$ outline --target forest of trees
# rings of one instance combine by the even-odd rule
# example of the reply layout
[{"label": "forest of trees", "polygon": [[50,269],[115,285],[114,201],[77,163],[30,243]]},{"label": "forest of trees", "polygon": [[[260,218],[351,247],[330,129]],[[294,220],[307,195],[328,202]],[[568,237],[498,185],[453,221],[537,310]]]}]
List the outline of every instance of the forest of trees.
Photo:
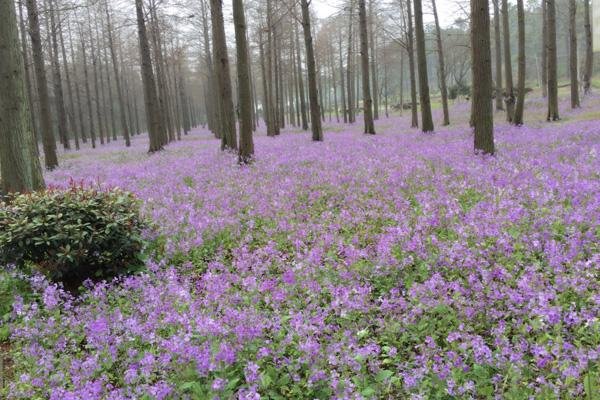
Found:
[{"label": "forest of trees", "polygon": [[471,101],[475,151],[494,153],[493,114],[502,112],[509,123],[519,126],[526,122],[525,93],[539,86],[547,100],[547,121],[559,121],[558,87],[570,87],[570,107],[580,107],[580,98],[591,92],[594,67],[589,0],[544,0],[540,1],[476,0],[463,4],[451,24],[443,13],[440,17],[440,0],[400,0],[396,1],[348,0],[337,2],[337,12],[325,18],[318,18],[311,0],[136,0],[130,4],[108,0],[2,0],[0,42],[0,124],[2,179],[4,192],[33,190],[44,186],[37,153],[42,154],[44,167],[50,171],[58,166],[57,148],[77,152],[84,144],[95,148],[116,140],[129,147],[133,137],[148,132],[150,154],[187,135],[196,126],[206,126],[220,141],[222,150],[238,152],[240,163],[251,163],[254,154],[253,133],[264,124],[268,136],[278,136],[287,125],[311,131],[313,141],[324,141],[323,121],[354,123],[359,115],[364,119],[364,133],[376,134],[377,120],[394,112],[411,112],[413,125],[425,132],[435,132],[431,102],[442,105],[444,126],[452,123],[448,102]]},{"label": "forest of trees", "polygon": [[534,399],[600,399],[600,74],[591,21],[600,21],[600,1],[584,0],[0,0],[0,400],[62,399],[127,400]]}]

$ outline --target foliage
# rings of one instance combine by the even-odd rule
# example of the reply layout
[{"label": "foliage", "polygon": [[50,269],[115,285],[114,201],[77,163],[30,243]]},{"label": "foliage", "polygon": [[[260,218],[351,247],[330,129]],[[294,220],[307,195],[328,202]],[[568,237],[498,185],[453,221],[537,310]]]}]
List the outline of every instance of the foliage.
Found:
[{"label": "foliage", "polygon": [[448,95],[449,99],[454,100],[462,96],[470,96],[471,94],[471,86],[467,85],[463,83],[459,83],[457,84],[449,86],[449,90]]},{"label": "foliage", "polygon": [[[28,282],[34,296],[15,296],[9,322],[14,374],[5,397],[9,399],[258,399],[509,399],[598,399],[600,331],[600,206],[600,149],[596,122],[570,122],[539,128],[502,126],[497,133],[499,153],[483,159],[471,155],[471,138],[464,128],[453,128],[425,137],[419,132],[399,133],[410,121],[390,119],[389,131],[365,138],[360,127],[331,136],[317,147],[300,135],[282,133],[282,140],[257,136],[261,153],[251,168],[240,168],[234,155],[216,153],[208,134],[170,145],[170,151],[148,158],[143,141],[118,167],[103,161],[96,153],[86,153],[69,168],[54,170],[46,179],[53,185],[64,185],[72,175],[126,188],[143,199],[142,211],[157,223],[160,236],[154,241],[146,272],[109,283],[97,283],[76,299],[56,286],[35,276]],[[121,148],[110,144],[104,152]]]},{"label": "foliage", "polygon": [[143,245],[142,230],[147,226],[140,216],[138,200],[131,194],[118,189],[102,190],[73,186],[63,190],[56,189],[14,196],[9,203],[3,203],[0,207],[0,262],[4,264],[15,264],[23,266],[27,263],[32,263],[54,281],[80,282],[88,278],[106,278],[126,272],[131,268],[140,265],[140,256]]}]

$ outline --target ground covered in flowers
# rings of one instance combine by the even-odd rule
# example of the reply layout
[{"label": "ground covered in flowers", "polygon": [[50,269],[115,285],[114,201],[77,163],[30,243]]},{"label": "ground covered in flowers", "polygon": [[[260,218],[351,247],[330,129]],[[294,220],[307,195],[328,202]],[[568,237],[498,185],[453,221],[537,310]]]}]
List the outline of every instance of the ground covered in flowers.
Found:
[{"label": "ground covered in flowers", "polygon": [[197,131],[158,155],[147,156],[145,139],[136,138],[133,150],[115,144],[96,151],[62,155],[62,168],[46,176],[51,185],[64,186],[72,179],[130,190],[144,200],[144,212],[156,223],[156,230],[147,234],[162,251],[162,256],[148,262],[147,272],[114,283],[94,285],[78,300],[37,276],[30,282],[37,295],[28,299],[16,298],[9,324],[13,375],[5,390],[8,399],[287,399],[488,398],[517,399],[592,398],[600,393],[600,124],[592,119],[518,128],[503,126],[497,128],[498,156],[485,158],[472,155],[472,137],[468,128],[451,128],[428,135],[407,128],[405,117],[378,121],[378,136],[362,136],[359,126],[328,125],[324,143],[312,143],[308,134],[289,130],[277,138],[257,137],[257,161],[247,169],[237,166],[235,156],[219,153],[217,142],[205,131]]}]

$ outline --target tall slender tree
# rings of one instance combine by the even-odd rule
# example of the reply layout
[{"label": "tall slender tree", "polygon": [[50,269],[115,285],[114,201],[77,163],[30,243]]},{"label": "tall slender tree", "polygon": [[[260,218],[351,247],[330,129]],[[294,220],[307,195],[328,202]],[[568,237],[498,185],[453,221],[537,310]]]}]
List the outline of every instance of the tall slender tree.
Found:
[{"label": "tall slender tree", "polygon": [[[63,24],[60,24],[59,31],[59,36],[60,40],[61,50],[62,59],[64,67],[66,84],[69,106],[69,110],[68,114],[69,118],[71,131],[73,135],[76,150],[80,150],[79,135],[79,128],[77,125],[77,120],[75,114],[76,110],[74,100],[73,89],[70,69],[68,63],[63,28]],[[72,66],[73,70],[74,73],[74,66]],[[59,19],[60,19],[60,14],[58,15]]]},{"label": "tall slender tree", "polygon": [[423,132],[432,132],[434,128],[431,109],[428,76],[426,49],[425,37],[423,20],[422,1],[420,0],[414,0],[415,26],[416,35],[417,57],[417,62],[419,74],[419,91],[421,106],[421,127]]},{"label": "tall slender tree", "polygon": [[34,143],[34,138],[26,93],[23,57],[21,53],[16,14],[15,2],[11,0],[0,0],[0,170],[2,189],[3,193],[27,192],[42,189],[44,185],[41,168]]},{"label": "tall slender tree", "polygon": [[237,64],[238,90],[240,122],[239,162],[245,164],[249,163],[252,159],[254,152],[254,147],[252,133],[252,97],[250,81],[250,64],[248,58],[248,49],[246,36],[247,32],[244,6],[242,0],[233,0],[233,13],[235,28]]},{"label": "tall slender tree", "polygon": [[514,124],[518,126],[523,124],[524,103],[525,95],[526,62],[525,47],[525,14],[523,0],[517,0],[518,36],[518,70],[517,93],[517,98],[514,119]]},{"label": "tall slender tree", "polygon": [[[88,111],[89,132],[92,146],[92,148],[96,148],[96,135],[94,118],[93,114],[92,99],[90,84],[88,65],[87,58],[87,44],[85,43],[85,39],[83,31],[82,24],[80,24],[79,29],[81,44],[82,65],[84,78],[85,95],[87,111]],[[84,136],[85,139],[85,133]]]},{"label": "tall slender tree", "polygon": [[319,95],[317,85],[317,78],[316,65],[314,53],[310,19],[310,12],[308,0],[301,0],[302,18],[302,23],[304,35],[306,52],[306,62],[308,70],[309,98],[309,102],[311,115],[312,141],[323,141],[323,134],[321,122],[321,113],[319,101]]},{"label": "tall slender tree", "polygon": [[347,94],[348,116],[349,123],[355,123],[355,104],[354,77],[354,60],[353,43],[354,45],[353,36],[354,10],[355,4],[354,0],[350,0],[349,5],[348,39],[347,52],[347,65],[346,69],[347,81]]},{"label": "tall slender tree", "polygon": [[547,15],[547,0],[541,0],[542,8],[542,39],[541,62],[541,76],[542,96],[547,98],[548,94],[548,29],[547,24],[548,20]]},{"label": "tall slender tree", "polygon": [[41,37],[40,32],[39,13],[37,4],[37,0],[26,0],[29,24],[29,32],[31,40],[35,73],[37,84],[38,97],[40,104],[40,116],[45,165],[48,170],[52,170],[58,167],[58,160],[56,152],[56,144],[53,132],[47,83]]},{"label": "tall slender tree", "polygon": [[152,64],[145,18],[142,0],[135,0],[137,21],[139,46],[140,50],[141,70],[147,126],[150,140],[149,147],[149,152],[153,153],[163,149],[163,143],[161,137],[160,113]]},{"label": "tall slender tree", "polygon": [[577,7],[576,0],[569,0],[569,61],[570,83],[570,90],[571,108],[580,108],[578,72],[578,60],[577,37],[577,27],[576,23]]},{"label": "tall slender tree", "polygon": [[106,15],[107,31],[108,44],[112,63],[118,100],[119,102],[119,111],[122,131],[126,146],[128,147],[131,145],[130,134],[130,130],[127,122],[126,113],[126,105],[123,92],[120,73],[112,31],[112,23],[107,0],[105,0],[104,6]]},{"label": "tall slender tree", "polygon": [[500,30],[500,13],[499,0],[492,0],[494,9],[494,23],[495,55],[495,79],[496,83],[495,96],[495,107],[498,112],[504,110],[502,93],[503,93],[502,87],[503,83],[502,74],[502,46],[501,44],[502,40]]},{"label": "tall slender tree", "polygon": [[373,119],[373,103],[370,86],[369,67],[369,48],[368,39],[367,16],[365,0],[359,0],[360,40],[361,38],[362,87],[363,99],[364,133],[369,134],[376,134]]},{"label": "tall slender tree", "polygon": [[408,54],[410,81],[411,103],[411,127],[418,127],[417,93],[416,88],[416,72],[414,54],[414,37],[413,20],[411,0],[405,0],[406,8],[406,42],[406,50]]},{"label": "tall slender tree", "polygon": [[224,150],[237,150],[237,142],[235,118],[235,113],[233,103],[229,61],[224,24],[222,5],[222,0],[210,0],[211,19],[213,47],[213,54],[215,58],[217,82],[218,94],[220,105],[220,119],[222,128],[221,147]]},{"label": "tall slender tree", "polygon": [[509,17],[508,0],[502,0],[502,7],[503,33],[504,55],[504,61],[505,71],[504,69],[505,78],[504,99],[506,107],[506,120],[512,124],[514,121],[514,117],[515,97],[513,84],[512,63],[510,36],[510,28]]},{"label": "tall slender tree", "polygon": [[33,84],[30,71],[30,67],[28,51],[27,31],[25,23],[23,8],[24,0],[18,1],[19,7],[19,21],[21,33],[21,44],[23,59],[25,70],[25,77],[27,92],[28,104],[31,116],[31,122],[35,140],[35,147],[37,151],[37,138],[39,137],[39,133],[37,119],[35,118],[34,91]]},{"label": "tall slender tree", "polygon": [[593,51],[592,32],[590,12],[590,0],[584,0],[584,21],[585,43],[585,64],[583,74],[583,85],[584,95],[589,93],[591,89],[591,79],[593,71]]},{"label": "tall slender tree", "polygon": [[298,87],[300,102],[300,107],[302,122],[302,130],[308,130],[308,121],[306,105],[305,90],[304,81],[301,58],[302,52],[300,44],[298,31],[297,24],[294,24],[294,28],[295,40],[297,52],[297,67]]},{"label": "tall slender tree", "polygon": [[481,152],[485,154],[494,154],[493,117],[493,108],[491,99],[493,91],[490,37],[490,28],[489,5],[488,0],[471,0],[470,4],[471,8],[471,35],[472,57],[473,89],[473,106],[474,148],[476,152]]},{"label": "tall slender tree", "polygon": [[371,77],[373,84],[372,86],[373,90],[373,116],[375,120],[379,120],[379,84],[377,54],[377,44],[376,40],[377,38],[375,33],[376,29],[377,19],[376,13],[374,9],[374,0],[369,0],[369,20],[368,24],[369,30],[370,52],[371,58],[370,56]]},{"label": "tall slender tree", "polygon": [[555,0],[545,0],[547,7],[547,49],[548,87],[548,106],[547,121],[555,121],[560,120],[558,106],[558,93],[557,70],[556,20],[556,7]]},{"label": "tall slender tree", "polygon": [[67,114],[65,104],[63,88],[62,75],[59,59],[59,43],[58,39],[59,33],[59,22],[56,17],[56,4],[52,1],[48,1],[50,22],[51,52],[51,61],[53,77],[54,91],[54,101],[56,110],[56,114],[58,122],[58,134],[65,150],[70,149],[70,143],[67,131]]},{"label": "tall slender tree", "polygon": [[446,82],[446,76],[444,56],[442,38],[436,4],[436,0],[431,0],[433,14],[434,18],[436,34],[436,40],[438,56],[438,76],[441,96],[443,113],[443,126],[446,126],[450,124],[448,101],[448,94]]}]

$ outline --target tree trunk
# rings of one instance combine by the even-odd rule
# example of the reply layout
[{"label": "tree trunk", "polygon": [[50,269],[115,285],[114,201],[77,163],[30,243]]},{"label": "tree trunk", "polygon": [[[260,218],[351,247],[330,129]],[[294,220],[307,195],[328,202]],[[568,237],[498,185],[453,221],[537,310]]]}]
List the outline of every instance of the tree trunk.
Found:
[{"label": "tree trunk", "polygon": [[576,0],[569,0],[569,54],[570,88],[571,108],[580,108],[578,78],[578,57],[577,40],[576,17]]},{"label": "tree trunk", "polygon": [[174,127],[171,116],[168,89],[167,87],[165,65],[162,52],[162,42],[158,18],[156,13],[157,3],[151,2],[150,10],[151,22],[150,20],[152,47],[154,59],[155,75],[157,88],[159,109],[161,114],[160,122],[162,143],[165,145],[171,141],[175,140]]},{"label": "tree trunk", "polygon": [[593,72],[593,54],[592,31],[590,13],[590,0],[584,0],[584,19],[585,41],[585,49],[586,53],[585,58],[585,63],[583,77],[583,85],[584,95],[588,94],[591,89],[591,80]]},{"label": "tree trunk", "polygon": [[[75,116],[75,109],[74,100],[71,77],[66,52],[63,29],[61,24],[59,28],[59,34],[61,49],[62,60],[64,65],[66,83],[68,98],[70,112],[68,114],[72,132],[74,137],[76,151],[80,149],[79,136],[79,132]],[[58,16],[60,20],[60,15],[58,15]]]},{"label": "tree trunk", "polygon": [[240,130],[239,162],[245,164],[251,161],[254,154],[254,147],[252,133],[252,96],[250,82],[250,64],[248,58],[248,48],[246,38],[246,24],[243,1],[241,0],[233,0],[233,12],[235,28],[237,63],[238,91],[239,100]]},{"label": "tree trunk", "polygon": [[259,55],[261,67],[261,73],[263,92],[263,99],[262,106],[263,118],[265,122],[267,129],[267,136],[272,136],[269,131],[270,126],[271,122],[270,109],[269,105],[270,101],[269,96],[269,88],[267,72],[267,68],[266,64],[264,46],[263,31],[261,28],[259,31]]},{"label": "tree trunk", "polygon": [[213,48],[213,54],[215,58],[217,67],[216,69],[218,93],[218,97],[221,105],[220,109],[221,113],[222,129],[223,135],[221,139],[221,146],[222,150],[237,150],[237,140],[236,133],[235,112],[233,104],[229,62],[223,16],[222,5],[222,0],[210,0],[211,13]]},{"label": "tree trunk", "polygon": [[267,47],[265,53],[266,70],[267,80],[267,97],[266,95],[267,102],[266,106],[267,110],[267,136],[272,137],[277,135],[277,124],[278,126],[276,108],[276,99],[273,93],[274,82],[273,69],[273,53],[272,12],[272,4],[270,0],[267,0]]},{"label": "tree trunk", "polygon": [[548,106],[547,121],[555,121],[560,120],[558,106],[558,94],[557,71],[557,59],[556,36],[556,13],[555,0],[547,0],[547,27],[548,31],[547,42],[548,64]]},{"label": "tree trunk", "polygon": [[409,63],[411,94],[411,127],[415,128],[418,127],[418,114],[417,103],[416,80],[416,75],[414,53],[414,40],[412,8],[411,3],[412,0],[406,0],[407,14],[407,41],[406,48],[408,55]]},{"label": "tree trunk", "polygon": [[542,43],[541,66],[542,93],[543,97],[548,97],[548,32],[547,21],[548,23],[547,14],[547,0],[541,0],[542,6]]},{"label": "tree trunk", "polygon": [[493,121],[493,108],[491,99],[493,91],[491,54],[490,45],[490,29],[489,6],[488,0],[471,0],[471,34],[472,56],[473,90],[473,117],[472,119],[474,127],[474,148],[476,152],[481,152],[485,154],[494,154]]},{"label": "tree trunk", "polygon": [[302,16],[302,23],[304,34],[306,53],[306,62],[308,70],[309,98],[311,117],[312,137],[313,141],[323,141],[323,135],[321,123],[321,112],[319,102],[319,96],[317,86],[317,82],[316,69],[310,20],[310,13],[308,0],[301,0]]},{"label": "tree trunk", "polygon": [[131,143],[130,138],[130,130],[128,125],[125,111],[126,108],[121,81],[115,47],[112,32],[112,24],[107,2],[105,2],[105,6],[107,21],[107,29],[109,49],[113,66],[113,72],[114,72],[117,95],[119,103],[119,111],[121,124],[121,128],[123,131],[123,136],[125,140],[126,147],[130,147]]},{"label": "tree trunk", "polygon": [[518,26],[518,70],[517,93],[517,97],[516,108],[514,118],[514,124],[518,126],[523,124],[524,103],[525,97],[526,60],[525,50],[525,16],[523,0],[517,0]]},{"label": "tree trunk", "polygon": [[41,129],[46,168],[51,171],[58,166],[58,159],[56,153],[56,144],[53,133],[47,84],[40,31],[39,18],[39,14],[37,4],[37,0],[26,0],[29,23],[29,32],[31,40],[35,73],[37,84],[38,96],[40,104],[41,124]]},{"label": "tree trunk", "polygon": [[[206,72],[206,77],[204,87],[206,92],[215,93],[216,89],[214,79],[215,76],[213,66],[213,61],[209,36],[209,24],[204,0],[202,0],[201,3],[202,18],[203,34],[204,56]],[[221,137],[220,126],[217,115],[218,111],[218,102],[210,101],[204,101],[207,117],[208,126],[217,139]]]},{"label": "tree trunk", "polygon": [[39,132],[36,117],[35,119],[34,92],[30,70],[30,65],[28,56],[27,35],[27,31],[25,25],[25,20],[23,14],[23,1],[19,1],[19,17],[21,36],[22,55],[25,69],[24,69],[27,92],[28,105],[31,118],[31,124],[33,132],[34,144],[36,152],[36,156],[39,153],[38,148],[38,143]]},{"label": "tree trunk", "polygon": [[333,99],[336,118],[337,123],[340,123],[339,106],[338,102],[337,85],[336,76],[335,55],[334,47],[332,42],[330,50],[329,58],[331,77],[331,81],[333,92]]},{"label": "tree trunk", "polygon": [[83,103],[81,99],[81,92],[79,82],[82,76],[78,72],[76,67],[77,63],[75,61],[75,54],[72,35],[72,31],[70,21],[67,21],[68,27],[69,44],[71,56],[71,64],[73,65],[75,98],[77,103],[78,117],[80,129],[81,137],[83,143],[87,143],[87,137],[85,124],[84,119],[84,108]]},{"label": "tree trunk", "polygon": [[30,111],[28,107],[23,64],[23,57],[20,50],[20,46],[15,5],[12,0],[0,1],[0,61],[0,115],[0,174],[2,178],[2,192],[7,193],[22,193],[42,189],[44,185],[41,168],[34,144],[35,139],[31,127]]},{"label": "tree trunk", "polygon": [[106,130],[107,135],[106,136],[107,143],[110,143],[112,137],[116,141],[116,127],[115,116],[112,92],[112,86],[108,64],[108,59],[105,45],[106,41],[105,32],[99,33],[98,20],[102,17],[98,16],[95,23],[96,35],[98,39],[98,48],[99,70],[100,83],[102,100]]},{"label": "tree trunk", "polygon": [[360,40],[361,38],[361,58],[362,66],[363,106],[364,110],[363,114],[364,118],[364,133],[369,134],[376,134],[373,119],[373,104],[370,87],[369,66],[369,53],[367,20],[366,5],[366,0],[359,0]]},{"label": "tree trunk", "polygon": [[295,38],[297,53],[297,71],[299,91],[300,102],[300,106],[302,122],[302,129],[306,131],[308,128],[308,120],[306,103],[305,92],[304,78],[303,74],[301,56],[302,58],[302,48],[300,44],[298,31],[297,24],[294,24]]},{"label": "tree trunk", "polygon": [[375,32],[375,21],[376,17],[373,10],[373,4],[374,0],[369,0],[369,31],[371,54],[371,60],[370,64],[371,68],[371,74],[373,85],[373,108],[374,110],[373,115],[375,120],[379,120],[379,81],[377,71],[378,71],[377,64],[376,39]]},{"label": "tree trunk", "polygon": [[352,124],[355,122],[354,93],[353,77],[354,73],[353,64],[353,21],[354,1],[350,0],[349,20],[348,35],[347,63],[347,86],[348,122]]},{"label": "tree trunk", "polygon": [[52,64],[54,91],[54,100],[56,108],[56,114],[58,122],[58,133],[65,150],[70,149],[69,139],[67,133],[67,116],[65,107],[64,96],[62,85],[62,77],[59,59],[58,30],[57,22],[55,16],[54,5],[52,1],[49,1],[50,31],[52,51],[51,64]]},{"label": "tree trunk", "polygon": [[343,118],[344,123],[348,123],[348,113],[346,97],[346,87],[344,81],[344,70],[343,61],[342,36],[340,33],[339,40],[339,67],[340,79],[341,99],[341,103]]},{"label": "tree trunk", "polygon": [[496,86],[495,95],[495,106],[497,111],[504,110],[502,92],[503,94],[502,86],[503,82],[502,73],[502,51],[500,27],[500,21],[499,0],[492,0],[494,9],[494,26],[495,48],[495,70],[496,74],[495,79]]},{"label": "tree trunk", "polygon": [[419,78],[419,90],[421,106],[422,132],[432,132],[434,128],[432,117],[430,99],[426,52],[426,47],[423,20],[422,4],[420,0],[413,0],[414,2],[416,41]]},{"label": "tree trunk", "polygon": [[90,137],[92,145],[92,148],[96,148],[96,135],[93,112],[92,101],[92,97],[91,93],[89,75],[87,59],[87,53],[86,49],[87,47],[81,26],[80,27],[81,46],[82,56],[82,60],[84,76],[85,92],[85,98],[86,98],[90,133]]},{"label": "tree trunk", "polygon": [[90,45],[92,61],[92,71],[93,75],[94,91],[96,108],[97,122],[98,120],[99,136],[101,145],[105,144],[104,143],[105,127],[102,115],[103,117],[103,107],[100,95],[100,85],[98,75],[98,58],[96,54],[96,48],[92,31],[91,21],[91,17],[88,10],[88,24],[90,40]]},{"label": "tree trunk", "polygon": [[146,25],[144,17],[143,5],[142,0],[135,0],[139,43],[140,50],[141,70],[142,80],[144,95],[146,118],[149,137],[150,141],[149,146],[149,152],[151,153],[159,151],[163,149],[163,145],[161,137],[160,113],[152,64]]},{"label": "tree trunk", "polygon": [[[386,118],[389,118],[389,114],[388,85],[388,68],[387,51],[387,47],[384,38],[383,49],[384,77],[384,94],[385,112]],[[400,70],[400,86],[402,89],[403,73],[403,64],[401,61]],[[402,61],[402,57],[400,54],[400,58]]]},{"label": "tree trunk", "polygon": [[179,54],[178,62],[177,67],[178,67],[179,83],[179,89],[180,103],[182,111],[183,127],[184,135],[188,135],[192,127],[192,123],[190,117],[189,109],[188,100],[185,87],[185,82],[183,73],[182,68],[182,62],[183,54]]},{"label": "tree trunk", "polygon": [[443,46],[441,32],[437,11],[436,0],[432,0],[432,8],[434,17],[436,32],[436,41],[437,43],[439,70],[440,88],[443,112],[443,126],[446,126],[450,124],[448,103],[448,95],[446,82],[445,61],[444,63]]},{"label": "tree trunk", "polygon": [[512,64],[510,37],[510,28],[508,10],[508,0],[502,0],[502,11],[503,27],[504,49],[505,77],[506,80],[504,94],[504,99],[506,106],[506,118],[509,123],[514,123],[514,114],[515,98],[513,85]]}]

